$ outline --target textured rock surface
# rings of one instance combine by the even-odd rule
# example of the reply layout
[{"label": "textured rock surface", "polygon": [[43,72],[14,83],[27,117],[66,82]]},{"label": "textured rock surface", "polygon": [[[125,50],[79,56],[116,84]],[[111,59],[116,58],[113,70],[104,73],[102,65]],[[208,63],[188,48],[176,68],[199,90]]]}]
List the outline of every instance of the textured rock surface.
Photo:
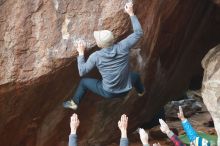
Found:
[{"label": "textured rock surface", "polygon": [[[62,110],[61,103],[72,95],[80,79],[78,73],[76,63],[76,53],[72,42],[79,37],[84,38],[88,41],[88,47],[93,50],[88,50],[88,54],[97,48],[94,43],[92,32],[98,29],[108,29],[113,30],[118,39],[125,37],[129,32],[130,27],[129,18],[123,11],[125,0],[84,0],[78,1],[74,0],[0,0],[0,111],[0,143],[4,146],[62,146],[66,145],[69,132],[69,117],[73,112]],[[135,8],[137,16],[139,17],[145,33],[144,37],[132,52],[132,60],[131,65],[134,70],[141,72],[147,93],[143,98],[138,98],[133,91],[125,99],[117,99],[110,101],[106,101],[90,93],[86,95],[87,99],[83,101],[78,112],[81,120],[81,125],[79,131],[80,142],[85,145],[93,145],[98,144],[105,145],[110,143],[119,139],[119,132],[116,125],[119,118],[122,113],[127,113],[130,121],[129,131],[134,130],[138,125],[148,121],[159,108],[169,100],[173,99],[186,90],[192,76],[201,72],[200,63],[203,57],[208,51],[212,47],[219,43],[220,37],[220,8],[211,1],[205,0],[171,0],[167,1],[155,0],[136,0]],[[98,76],[95,71],[88,76]]]},{"label": "textured rock surface", "polygon": [[217,46],[208,52],[208,53],[204,58],[202,62],[202,65],[204,69],[204,75],[203,82],[202,95],[204,102],[212,116],[218,136],[218,145],[220,145],[220,45]]}]

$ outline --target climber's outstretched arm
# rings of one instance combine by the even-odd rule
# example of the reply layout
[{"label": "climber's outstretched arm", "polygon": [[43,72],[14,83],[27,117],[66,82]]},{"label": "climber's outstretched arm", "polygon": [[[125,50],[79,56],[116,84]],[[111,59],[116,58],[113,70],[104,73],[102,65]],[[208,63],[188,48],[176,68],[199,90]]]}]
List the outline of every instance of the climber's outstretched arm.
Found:
[{"label": "climber's outstretched arm", "polygon": [[120,146],[128,146],[127,130],[128,118],[124,113],[121,117],[121,118],[118,122],[118,126],[121,132]]},{"label": "climber's outstretched arm", "polygon": [[130,17],[133,29],[134,32],[131,34],[126,38],[121,41],[117,44],[119,49],[118,48],[119,53],[120,51],[123,52],[129,52],[129,51],[138,41],[143,35],[143,31],[139,22],[137,18],[134,14],[133,9],[133,3],[131,2],[127,3],[126,3],[125,7],[125,11]]},{"label": "climber's outstretched arm", "polygon": [[80,122],[78,118],[77,114],[74,113],[71,117],[70,122],[71,134],[70,132],[69,139],[69,145],[67,146],[77,146],[77,137],[76,132]]},{"label": "climber's outstretched arm", "polygon": [[89,72],[91,70],[95,67],[96,59],[97,58],[95,53],[91,54],[86,62],[85,61],[84,55],[85,47],[86,47],[85,42],[81,41],[78,41],[76,45],[77,45],[77,49],[79,56],[77,58],[78,65],[79,75],[82,76]]}]

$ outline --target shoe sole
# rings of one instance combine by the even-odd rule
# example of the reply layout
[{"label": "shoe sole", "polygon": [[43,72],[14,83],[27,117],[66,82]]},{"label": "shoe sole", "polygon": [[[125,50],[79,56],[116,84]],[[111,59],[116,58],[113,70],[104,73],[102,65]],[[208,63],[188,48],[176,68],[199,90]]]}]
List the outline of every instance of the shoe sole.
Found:
[{"label": "shoe sole", "polygon": [[64,108],[69,109],[75,110],[79,107],[75,106],[77,107],[71,106],[69,106],[65,104],[65,103],[64,101],[63,106]]}]

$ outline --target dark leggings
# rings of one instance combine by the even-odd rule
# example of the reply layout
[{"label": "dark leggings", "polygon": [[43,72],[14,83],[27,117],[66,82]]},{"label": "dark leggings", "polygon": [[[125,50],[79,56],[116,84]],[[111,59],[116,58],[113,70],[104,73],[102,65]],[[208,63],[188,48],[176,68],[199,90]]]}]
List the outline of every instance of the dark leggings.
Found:
[{"label": "dark leggings", "polygon": [[[85,78],[81,79],[77,89],[73,97],[74,103],[75,101],[78,105],[88,90],[92,91],[94,93],[103,97],[108,98],[118,97],[125,96],[129,91],[122,93],[110,93],[104,90],[102,86],[102,81],[100,80],[95,79],[91,78]],[[144,87],[142,83],[141,84],[140,75],[138,73],[132,72],[130,73],[132,86],[135,88],[138,93],[140,93],[144,91]]]}]

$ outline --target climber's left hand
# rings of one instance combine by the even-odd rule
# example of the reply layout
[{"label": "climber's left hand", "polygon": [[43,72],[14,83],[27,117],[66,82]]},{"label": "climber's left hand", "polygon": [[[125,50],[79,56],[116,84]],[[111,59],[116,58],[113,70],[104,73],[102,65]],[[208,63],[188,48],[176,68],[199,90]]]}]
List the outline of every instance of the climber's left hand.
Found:
[{"label": "climber's left hand", "polygon": [[80,55],[84,55],[84,53],[86,46],[84,41],[78,41],[77,44],[77,50],[79,54]]}]

